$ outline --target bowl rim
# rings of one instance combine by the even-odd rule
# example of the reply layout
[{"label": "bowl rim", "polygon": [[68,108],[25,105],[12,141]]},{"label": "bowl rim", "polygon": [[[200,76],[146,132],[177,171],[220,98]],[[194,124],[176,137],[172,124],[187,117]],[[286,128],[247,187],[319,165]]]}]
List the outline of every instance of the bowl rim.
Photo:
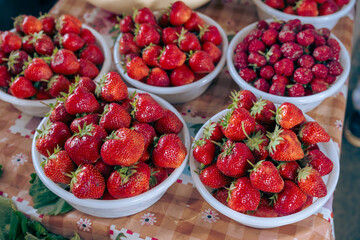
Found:
[{"label": "bowl rim", "polygon": [[347,4],[341,7],[340,10],[334,13],[329,15],[317,16],[312,17],[310,16],[303,16],[288,14],[276,9],[271,7],[266,4],[261,0],[253,0],[256,5],[265,12],[273,16],[277,16],[281,18],[291,19],[296,18],[298,18],[303,21],[310,21],[321,22],[331,20],[338,19],[344,16],[354,7],[356,0],[352,0]]},{"label": "bowl rim", "polygon": [[[241,78],[236,69],[233,62],[233,57],[236,46],[246,35],[249,32],[256,27],[258,21],[247,26],[240,31],[234,36],[229,45],[227,52],[227,64],[229,72],[233,79],[239,86],[243,88],[247,88],[255,94],[264,98],[268,98],[275,102],[282,102],[286,101],[297,104],[303,104],[312,103],[315,101],[320,101],[330,96],[339,90],[343,86],[347,79],[349,75],[351,66],[350,61],[350,56],[346,48],[340,40],[332,33],[331,33],[330,37],[338,41],[341,48],[340,55],[340,62],[343,68],[343,72],[338,76],[335,82],[331,84],[329,88],[322,92],[307,96],[299,97],[279,96],[262,91],[257,89],[253,86]],[[272,22],[272,19],[267,19],[266,22]]]},{"label": "bowl rim", "polygon": [[[82,24],[82,27],[86,29],[90,30],[95,37],[98,45],[102,48],[104,56],[104,61],[101,69],[98,74],[96,78],[92,79],[95,81],[100,81],[101,76],[107,73],[108,72],[111,66],[111,60],[112,58],[110,49],[107,43],[101,34],[98,32],[93,28],[85,24]],[[39,100],[21,99],[13,96],[0,89],[0,99],[7,102],[12,103],[10,104],[20,105],[24,107],[45,107],[56,102],[56,98],[49,99],[43,100]],[[15,32],[15,29],[10,30]]]},{"label": "bowl rim", "polygon": [[137,88],[145,90],[152,93],[159,94],[175,94],[187,91],[188,90],[202,86],[210,82],[220,73],[224,66],[226,61],[226,54],[229,42],[226,34],[224,30],[216,21],[209,17],[199,12],[194,11],[206,22],[217,27],[222,38],[222,56],[220,60],[216,65],[214,70],[202,78],[192,83],[181,86],[165,87],[159,87],[150,85],[131,78],[126,74],[122,66],[123,62],[121,59],[119,51],[118,52],[119,46],[119,41],[122,35],[122,33],[119,34],[115,42],[113,50],[114,63],[118,71],[121,75],[128,83]]},{"label": "bowl rim", "polygon": [[[324,177],[327,181],[326,183],[328,192],[326,196],[322,198],[314,198],[315,201],[308,207],[296,213],[285,216],[277,217],[268,217],[270,218],[262,217],[252,216],[241,213],[234,210],[221,203],[213,197],[207,189],[201,182],[199,175],[195,173],[197,163],[193,156],[192,151],[189,160],[190,170],[195,186],[204,199],[213,207],[221,213],[234,220],[242,224],[252,227],[264,229],[267,228],[274,228],[294,223],[302,220],[317,212],[322,207],[323,207],[333,194],[339,178],[340,172],[340,165],[338,153],[336,150],[335,144],[331,138],[330,141],[326,143],[319,143],[320,150],[324,149],[328,144],[326,155],[331,159],[334,164],[332,172]],[[212,121],[216,121],[222,117],[230,109],[224,109],[210,118],[201,127],[195,137],[197,141],[202,135],[204,127]],[[304,115],[307,121],[316,121],[308,115],[304,113]],[[193,141],[192,148],[193,146],[195,141]],[[328,156],[331,155],[331,158]]]},{"label": "bowl rim", "polygon": [[[169,103],[163,99],[153,94],[149,93],[162,107],[169,109],[175,113],[183,123],[183,128],[181,132],[184,136],[183,142],[187,150],[187,154],[182,164],[177,168],[161,183],[155,187],[143,193],[136,196],[127,198],[110,200],[94,199],[81,199],[76,197],[70,192],[62,188],[46,176],[40,164],[42,161],[43,156],[36,150],[36,136],[39,136],[36,130],[32,141],[31,152],[33,164],[36,172],[40,179],[52,192],[71,204],[81,205],[83,207],[87,206],[90,208],[107,209],[132,206],[141,203],[145,200],[147,200],[153,196],[157,196],[163,193],[179,178],[186,166],[189,158],[191,143],[189,131],[185,121],[177,110]],[[138,93],[148,93],[145,91],[132,88],[128,88],[128,95],[131,96],[135,91]],[[36,129],[40,129],[47,121],[49,117],[44,117]]]}]

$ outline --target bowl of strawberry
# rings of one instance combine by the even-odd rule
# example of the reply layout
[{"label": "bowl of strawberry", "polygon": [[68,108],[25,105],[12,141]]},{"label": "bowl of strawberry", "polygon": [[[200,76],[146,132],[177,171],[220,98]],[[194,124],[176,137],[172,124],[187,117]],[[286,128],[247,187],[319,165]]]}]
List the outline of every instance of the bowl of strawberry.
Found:
[{"label": "bowl of strawberry", "polygon": [[158,201],[167,190],[178,178],[186,166],[190,148],[190,137],[186,124],[177,110],[170,104],[158,96],[128,87],[122,80],[119,74],[115,72],[109,72],[101,80],[96,89],[89,83],[78,82],[70,88],[69,94],[61,99],[39,125],[32,143],[32,155],[34,167],[42,182],[52,191],[79,211],[95,216],[107,218],[120,217],[131,215],[146,209]]},{"label": "bowl of strawberry", "polygon": [[227,36],[221,26],[212,19],[205,15],[194,11],[180,0],[172,4],[170,9],[165,14],[153,13],[147,8],[140,9],[132,16],[126,16],[119,23],[121,33],[117,38],[113,52],[115,64],[119,72],[128,83],[137,88],[157,95],[172,103],[182,103],[194,99],[202,94],[224,67],[226,51],[228,44]]},{"label": "bowl of strawberry", "polygon": [[227,54],[227,63],[230,74],[236,83],[243,89],[251,90],[258,98],[261,96],[278,104],[285,102],[290,102],[307,112],[318,106],[323,100],[333,95],[343,86],[349,75],[350,69],[350,55],[340,40],[326,28],[316,29],[312,24],[302,24],[299,19],[293,19],[286,22],[269,20],[256,22],[246,27],[236,34],[230,43]]},{"label": "bowl of strawberry", "polygon": [[291,19],[296,18],[300,19],[303,23],[312,24],[316,27],[319,28],[325,27],[331,29],[335,26],[340,19],[348,14],[354,7],[356,0],[254,0],[257,10],[258,15],[261,20],[265,20],[270,18],[274,18],[287,21]]},{"label": "bowl of strawberry", "polygon": [[19,110],[27,114],[34,116],[43,117],[50,109],[50,105],[55,103],[57,97],[61,97],[61,94],[67,92],[71,83],[78,77],[87,78],[94,81],[99,80],[100,76],[108,72],[111,64],[111,54],[110,50],[102,36],[94,29],[80,22],[80,20],[71,15],[64,14],[57,18],[47,15],[40,16],[39,18],[29,15],[21,15],[15,18],[14,23],[15,28],[10,31],[3,31],[0,36],[1,41],[0,52],[1,57],[0,64],[0,99],[10,103]]},{"label": "bowl of strawberry", "polygon": [[258,98],[248,90],[242,90],[232,94],[233,103],[227,109],[222,111],[210,118],[201,128],[195,137],[189,162],[192,176],[195,185],[206,201],[221,213],[238,222],[251,227],[260,228],[273,228],[300,221],[315,213],[327,202],[334,192],[339,176],[339,160],[335,145],[328,134],[321,125],[305,114],[292,103],[285,102],[279,106],[268,100]]}]

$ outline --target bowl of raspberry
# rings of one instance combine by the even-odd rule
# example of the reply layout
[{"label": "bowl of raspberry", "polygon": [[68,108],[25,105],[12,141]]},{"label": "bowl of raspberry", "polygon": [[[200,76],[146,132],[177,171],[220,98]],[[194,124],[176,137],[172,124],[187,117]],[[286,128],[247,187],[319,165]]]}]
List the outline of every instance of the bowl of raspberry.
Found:
[{"label": "bowl of raspberry", "polygon": [[312,24],[302,24],[299,19],[293,19],[286,22],[269,20],[256,22],[246,27],[236,34],[229,45],[227,53],[227,63],[230,74],[236,83],[243,89],[249,90],[257,96],[270,100],[277,104],[285,102],[291,102],[306,112],[315,108],[325,99],[336,93],[344,84],[349,76],[350,68],[350,57],[348,51],[339,39],[326,28],[316,29]]},{"label": "bowl of raspberry", "polygon": [[210,118],[200,129],[193,142],[191,155],[189,161],[191,173],[195,186],[206,201],[219,212],[236,221],[247,226],[257,228],[273,228],[286,225],[300,221],[318,212],[331,197],[337,184],[339,176],[339,159],[335,144],[323,127],[293,104],[288,102],[278,105],[266,99],[258,98],[248,90],[242,90],[232,95],[233,102],[229,107]]},{"label": "bowl of raspberry", "polygon": [[287,21],[291,19],[296,18],[300,19],[304,23],[311,24],[318,28],[326,27],[327,28],[332,29],[342,17],[346,16],[353,8],[357,0],[254,0],[257,10],[258,15],[261,20],[265,20],[270,18],[274,18]]},{"label": "bowl of raspberry", "polygon": [[127,87],[117,72],[108,72],[94,91],[83,85],[74,88],[64,102],[57,102],[57,107],[51,110],[49,116],[44,118],[40,124],[32,142],[32,155],[34,168],[42,182],[53,192],[78,210],[93,216],[108,218],[128,216],[139,212],[151,206],[161,198],[167,190],[179,177],[187,164],[190,148],[190,136],[185,122],[177,110],[170,104],[158,96],[139,90]]},{"label": "bowl of raspberry", "polygon": [[[0,99],[10,103],[16,108],[22,112],[32,116],[42,117],[50,110],[50,106],[56,102],[56,98],[67,92],[71,83],[78,78],[87,78],[92,81],[99,81],[101,75],[109,71],[111,63],[111,52],[106,42],[100,34],[94,29],[80,22],[80,20],[71,15],[64,14],[57,18],[47,15],[41,16],[37,18],[30,15],[21,15],[15,18],[14,24],[15,28],[9,31],[2,32],[0,37],[2,41],[0,52],[2,56],[0,71]],[[60,28],[55,28],[57,23]]]},{"label": "bowl of raspberry", "polygon": [[161,14],[152,12],[147,8],[138,9],[137,15],[124,17],[120,23],[120,34],[117,39],[113,52],[115,63],[119,73],[128,83],[136,88],[158,95],[171,103],[181,103],[191,101],[202,94],[224,67],[228,42],[227,37],[221,26],[208,16],[194,11],[183,2],[179,1],[173,3],[167,13]]}]

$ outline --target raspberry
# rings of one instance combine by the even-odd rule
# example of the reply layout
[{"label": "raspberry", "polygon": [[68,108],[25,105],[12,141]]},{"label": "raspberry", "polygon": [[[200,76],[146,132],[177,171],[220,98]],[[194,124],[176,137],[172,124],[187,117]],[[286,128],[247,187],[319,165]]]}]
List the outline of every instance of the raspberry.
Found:
[{"label": "raspberry", "polygon": [[274,68],[277,75],[291,76],[294,70],[294,65],[293,61],[287,58],[283,58],[274,64]]},{"label": "raspberry", "polygon": [[293,77],[295,82],[302,84],[307,84],[313,79],[313,75],[310,69],[306,68],[297,68],[294,73]]},{"label": "raspberry", "polygon": [[315,64],[311,69],[311,71],[315,78],[319,78],[323,79],[327,76],[329,71],[327,67],[323,64],[322,64],[318,63],[320,64]]},{"label": "raspberry", "polygon": [[239,74],[241,78],[243,78],[246,82],[250,82],[254,80],[257,76],[256,72],[252,69],[248,68],[244,68],[240,70]]},{"label": "raspberry", "polygon": [[269,27],[268,23],[264,20],[261,20],[261,22],[260,20],[256,26],[257,29],[261,30],[265,30],[269,28]]},{"label": "raspberry", "polygon": [[303,24],[302,26],[302,30],[311,29],[311,30],[315,30],[315,29],[314,25],[310,24]]},{"label": "raspberry", "polygon": [[305,95],[305,90],[303,86],[304,85],[298,84],[300,83],[295,83],[295,84],[287,86],[288,90],[287,95],[291,97],[300,97]]},{"label": "raspberry", "polygon": [[261,37],[262,35],[262,31],[258,29],[253,29],[244,39],[243,41],[246,43],[248,43],[255,39],[257,39]]},{"label": "raspberry", "polygon": [[322,36],[323,36],[325,40],[329,39],[330,35],[331,35],[331,31],[327,28],[321,28],[317,30],[317,33]]},{"label": "raspberry", "polygon": [[234,51],[235,53],[240,52],[246,52],[248,49],[248,44],[244,42],[239,42],[241,43],[238,43]]},{"label": "raspberry", "polygon": [[282,30],[291,30],[297,33],[297,32],[301,31],[302,27],[301,22],[299,19],[292,19],[290,20],[283,25]]},{"label": "raspberry", "polygon": [[282,27],[284,23],[284,21],[273,21],[275,22],[271,22],[269,25],[269,29],[273,29],[277,31],[281,31],[280,30]]},{"label": "raspberry", "polygon": [[315,42],[314,40],[315,46],[315,47],[322,46],[326,45],[326,41],[324,37],[320,35],[316,34],[314,35],[315,37]]},{"label": "raspberry", "polygon": [[266,92],[269,92],[270,85],[269,84],[264,78],[261,78],[257,79],[254,83],[254,87],[258,89],[259,90]]},{"label": "raspberry", "polygon": [[324,79],[324,81],[330,85],[331,84],[335,82],[336,79],[337,78],[331,75],[327,75]]}]

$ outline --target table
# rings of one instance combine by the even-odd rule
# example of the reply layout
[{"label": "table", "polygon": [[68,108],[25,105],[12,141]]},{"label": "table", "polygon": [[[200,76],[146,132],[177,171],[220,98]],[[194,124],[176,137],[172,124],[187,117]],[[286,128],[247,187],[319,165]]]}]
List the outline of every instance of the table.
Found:
[{"label": "table", "polygon": [[[219,213],[204,201],[194,186],[188,169],[186,169],[179,179],[157,203],[142,212],[129,217],[113,219],[99,218],[87,215],[75,210],[61,216],[43,216],[36,213],[36,209],[32,207],[32,198],[28,194],[30,174],[35,172],[32,164],[30,147],[34,131],[41,119],[29,116],[21,113],[8,103],[0,102],[0,163],[5,171],[0,179],[0,195],[13,199],[18,209],[31,218],[40,221],[49,231],[69,237],[74,235],[74,231],[78,232],[82,239],[115,239],[118,234],[122,233],[129,239],[283,239],[334,239],[332,204],[332,197],[328,202],[319,212],[298,223],[272,229],[256,229],[244,226]],[[195,136],[196,131],[207,119],[228,106],[230,91],[240,89],[231,78],[225,66],[221,73],[203,95],[192,101],[174,106],[180,112],[188,125],[191,135]],[[196,10],[207,15],[217,21],[230,37],[245,26],[258,20],[255,7],[251,0],[234,1],[230,0],[214,0]],[[75,15],[85,23],[99,31],[106,39],[112,47],[117,33],[109,33],[116,22],[116,15],[93,6],[83,0],[59,0],[49,13],[56,16],[66,13]],[[348,91],[346,83],[338,93],[327,99],[319,106],[308,114],[320,123],[329,133],[336,144],[340,154],[344,118]],[[333,32],[344,44],[350,53],[352,46],[353,20],[349,17],[345,17],[339,21]],[[116,69],[113,64],[112,70]]]}]

